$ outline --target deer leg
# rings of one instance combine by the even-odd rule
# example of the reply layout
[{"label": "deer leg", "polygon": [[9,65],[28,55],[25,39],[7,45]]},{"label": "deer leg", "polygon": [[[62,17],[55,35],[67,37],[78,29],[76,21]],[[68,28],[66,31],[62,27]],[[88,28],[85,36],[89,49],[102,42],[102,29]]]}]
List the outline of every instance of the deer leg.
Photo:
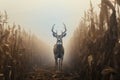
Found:
[{"label": "deer leg", "polygon": [[61,69],[61,57],[59,60],[59,72]]},{"label": "deer leg", "polygon": [[58,61],[57,63],[57,58],[55,58],[55,67],[57,70]]},{"label": "deer leg", "polygon": [[61,58],[61,72],[62,70],[62,66],[63,58]]},{"label": "deer leg", "polygon": [[58,57],[58,70],[60,70],[60,59]]}]

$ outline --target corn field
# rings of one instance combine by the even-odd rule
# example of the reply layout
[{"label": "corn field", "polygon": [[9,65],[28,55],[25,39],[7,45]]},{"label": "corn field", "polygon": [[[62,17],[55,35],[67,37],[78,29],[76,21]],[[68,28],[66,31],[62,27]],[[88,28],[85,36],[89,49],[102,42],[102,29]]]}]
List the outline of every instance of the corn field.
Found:
[{"label": "corn field", "polygon": [[[1,78],[2,76],[1,72],[2,73],[7,77],[7,73],[8,74],[10,75],[10,74],[11,73],[11,78],[7,79],[5,77],[5,80],[23,80],[25,79],[23,79],[26,74],[32,70],[34,66],[39,63],[39,65],[41,65],[44,58],[44,56],[41,56],[46,53],[45,51],[45,47],[46,47],[44,43],[37,37],[29,31],[27,31],[19,25],[13,24],[14,25],[9,25],[8,20],[8,16],[6,10],[5,12],[0,14],[0,73],[1,77],[0,75],[0,80],[3,78]],[[13,72],[10,72],[10,73],[7,72],[10,70]]]},{"label": "corn field", "polygon": [[[68,63],[63,66],[65,66],[62,72],[55,72],[52,65],[52,68],[51,66],[51,59],[50,55],[54,55],[53,54],[49,54],[47,53],[52,53],[51,48],[30,31],[26,30],[22,27],[19,25],[14,24],[10,25],[8,21],[8,16],[6,10],[2,13],[0,13],[0,80],[120,80],[120,27],[120,0],[113,0],[114,2],[110,0],[101,0],[101,4],[99,5],[100,11],[99,13],[96,12],[91,2],[90,1],[90,6],[89,10],[85,11],[81,21],[79,25],[74,32],[73,35],[69,41],[68,48],[67,54],[69,55],[69,59]],[[47,66],[45,67],[42,65],[46,65],[47,63]],[[42,70],[41,66],[43,66],[44,67]]]},{"label": "corn field", "polygon": [[72,67],[72,69],[77,71],[81,77],[82,78],[78,80],[119,80],[120,78],[120,11],[119,13],[120,7],[120,1],[118,0],[113,4],[111,1],[107,0],[101,0],[100,8],[100,12],[98,15],[94,10],[94,9],[91,2],[90,4],[90,9],[87,11],[85,11],[84,16],[81,21],[79,26],[74,33],[73,37],[71,38],[69,46],[70,50],[69,52],[71,56],[70,60]]}]

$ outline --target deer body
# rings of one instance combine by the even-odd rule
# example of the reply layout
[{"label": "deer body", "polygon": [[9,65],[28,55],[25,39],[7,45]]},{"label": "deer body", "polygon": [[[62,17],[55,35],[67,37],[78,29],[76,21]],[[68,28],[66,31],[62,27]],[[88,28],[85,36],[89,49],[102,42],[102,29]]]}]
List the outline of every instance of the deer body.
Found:
[{"label": "deer body", "polygon": [[54,30],[53,30],[55,25],[53,25],[52,29],[53,35],[56,39],[57,37],[57,41],[55,45],[54,44],[54,49],[53,49],[55,61],[55,65],[58,70],[62,70],[62,65],[64,54],[64,49],[63,45],[62,38],[66,36],[66,27],[64,23],[65,31],[60,34],[62,35],[58,35],[56,31],[55,33]]}]

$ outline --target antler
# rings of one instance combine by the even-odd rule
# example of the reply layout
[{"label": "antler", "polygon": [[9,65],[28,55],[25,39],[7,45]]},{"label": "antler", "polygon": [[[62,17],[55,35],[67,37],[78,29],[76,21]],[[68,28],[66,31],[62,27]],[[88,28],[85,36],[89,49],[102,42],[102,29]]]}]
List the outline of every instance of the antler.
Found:
[{"label": "antler", "polygon": [[67,28],[66,30],[66,26],[63,22],[64,28],[65,29],[62,33],[62,37],[65,37],[66,35]]},{"label": "antler", "polygon": [[51,31],[54,33],[55,33],[53,29],[54,29],[55,23],[52,27]]},{"label": "antler", "polygon": [[64,28],[65,29],[63,33],[66,33],[67,29],[66,30],[66,26],[63,22]]},{"label": "antler", "polygon": [[56,37],[57,35],[56,31],[55,33],[54,30],[55,23],[52,27],[51,31],[53,32],[53,36]]}]

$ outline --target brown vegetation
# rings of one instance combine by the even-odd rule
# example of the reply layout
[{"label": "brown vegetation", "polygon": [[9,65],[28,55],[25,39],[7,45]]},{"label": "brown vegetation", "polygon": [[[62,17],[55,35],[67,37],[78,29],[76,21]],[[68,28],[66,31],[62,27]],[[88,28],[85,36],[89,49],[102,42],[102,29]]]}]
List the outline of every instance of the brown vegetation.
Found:
[{"label": "brown vegetation", "polygon": [[[31,32],[25,31],[19,24],[18,26],[14,24],[11,26],[7,23],[8,18],[6,10],[4,14],[2,12],[0,15],[0,73],[3,73],[4,75],[4,76],[8,77],[8,75],[10,76],[9,72],[12,71],[11,75],[12,79],[13,80],[23,80],[23,76],[31,70],[32,70],[34,66],[44,64],[42,63],[46,61],[45,57],[48,51],[45,50],[48,49],[44,43],[38,38],[33,34]],[[50,58],[46,57],[47,58],[48,58],[46,62],[46,63],[48,62]],[[5,80],[7,80],[6,78]],[[9,78],[8,80],[10,80]]]},{"label": "brown vegetation", "polygon": [[71,56],[70,60],[72,67],[72,69],[78,71],[78,72],[81,77],[82,78],[78,80],[119,80],[120,78],[120,58],[119,60],[120,54],[120,39],[119,41],[120,35],[120,17],[119,8],[120,8],[119,4],[119,0],[118,1],[118,5],[116,4],[113,5],[109,0],[102,0],[101,3],[100,9],[100,13],[99,15],[93,11],[95,10],[90,2],[90,9],[86,12],[85,12],[83,20],[82,19],[79,26],[74,33],[74,36],[71,38],[69,46],[70,47],[69,52]]},{"label": "brown vegetation", "polygon": [[[116,3],[112,4],[111,1],[107,0],[102,0],[101,2],[99,15],[95,12],[91,2],[90,4],[90,8],[89,10],[85,12],[83,19],[80,21],[80,25],[79,26],[74,33],[74,34],[70,40],[70,44],[68,45],[69,49],[68,53],[69,53],[70,57],[69,59],[70,63],[69,67],[71,68],[69,69],[65,64],[65,68],[63,73],[59,73],[53,72],[52,68],[46,66],[48,68],[44,70],[40,67],[41,69],[37,70],[38,68],[37,66],[48,63],[50,63],[51,59],[48,53],[51,52],[47,50],[49,50],[43,42],[38,38],[30,32],[29,33],[25,30],[19,25],[18,26],[14,24],[11,26],[7,23],[8,17],[6,11],[5,14],[0,14],[0,73],[2,73],[3,73],[5,78],[6,78],[10,75],[9,79],[5,79],[6,80],[10,80],[10,78],[13,80],[24,80],[27,74],[29,73],[29,78],[28,79],[28,80],[32,79],[36,78],[43,79],[43,80],[51,78],[52,79],[58,79],[54,77],[56,77],[67,80],[116,80],[120,80],[120,58],[119,60],[120,54],[120,14],[119,10],[120,6],[120,1],[116,0]],[[31,73],[30,73],[29,72],[35,68],[35,72]],[[1,78],[1,74],[0,75],[0,80],[2,80]],[[11,74],[9,73],[11,70]],[[49,54],[52,55],[54,54]]]}]

